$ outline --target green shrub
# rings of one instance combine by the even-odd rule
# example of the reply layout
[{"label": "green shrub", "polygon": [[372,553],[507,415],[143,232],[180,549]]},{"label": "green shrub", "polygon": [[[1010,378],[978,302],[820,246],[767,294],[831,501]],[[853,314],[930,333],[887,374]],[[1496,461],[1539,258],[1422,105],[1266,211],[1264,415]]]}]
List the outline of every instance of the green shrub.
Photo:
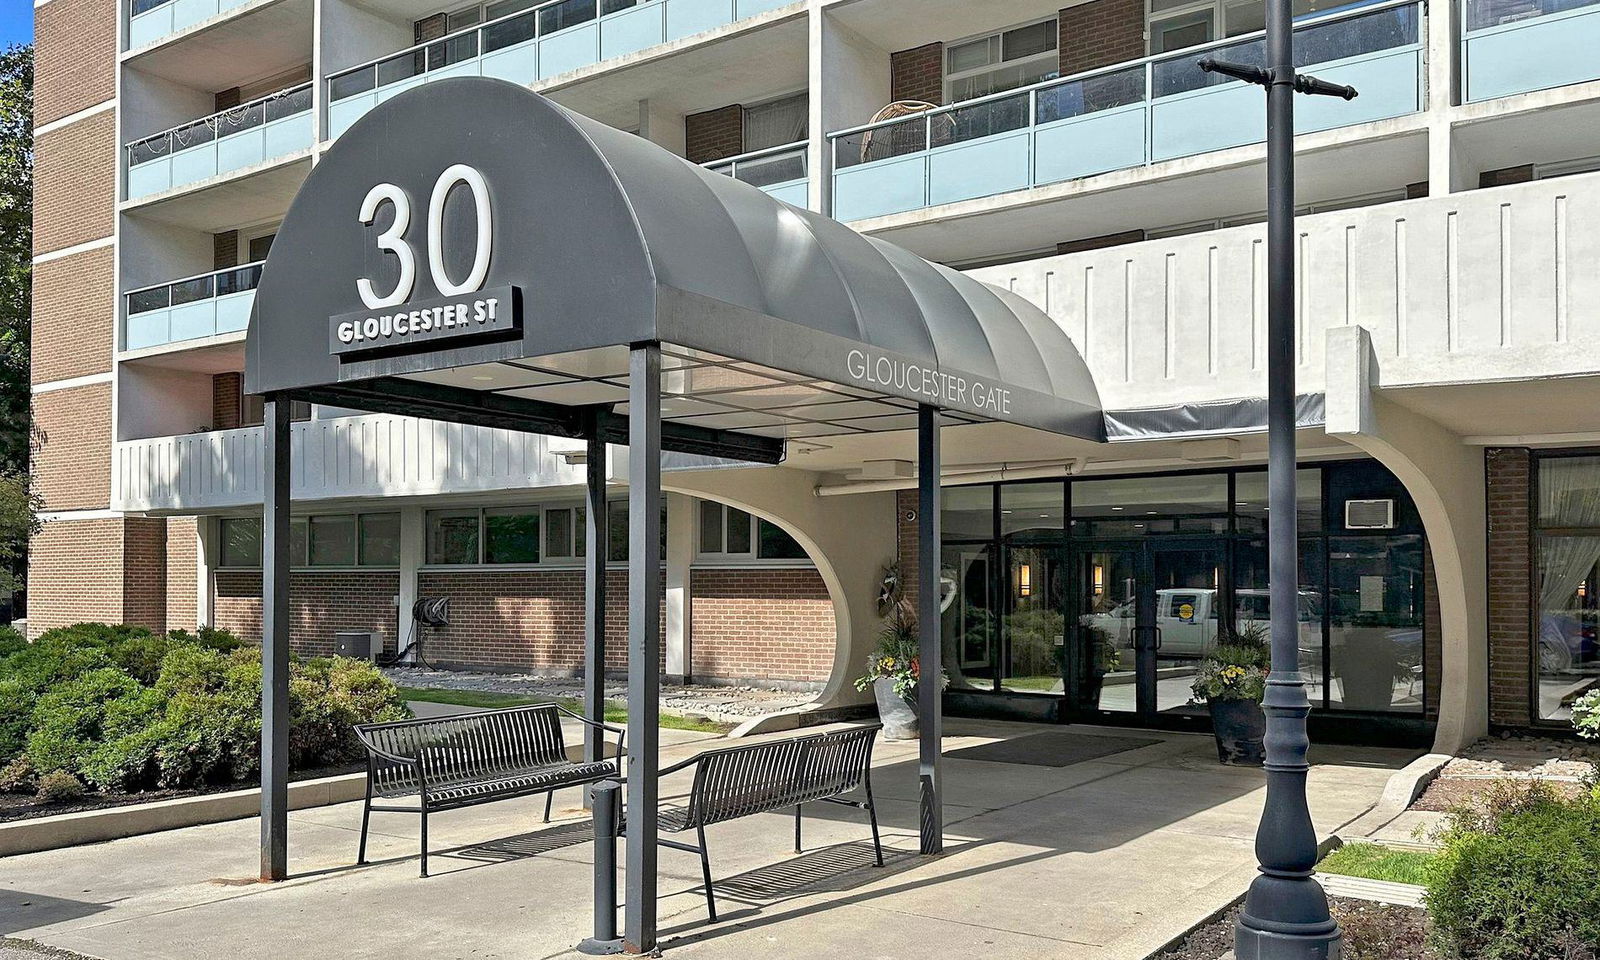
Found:
[{"label": "green shrub", "polygon": [[1474,960],[1505,960],[1567,956],[1573,943],[1600,948],[1600,795],[1567,800],[1546,785],[1536,784],[1529,788],[1503,787],[1491,793],[1483,809],[1457,810],[1440,836],[1444,847],[1429,872],[1427,904],[1439,947],[1450,955]]},{"label": "green shrub", "polygon": [[1575,729],[1580,737],[1593,740],[1600,740],[1600,688],[1590,691],[1575,701],[1572,707],[1572,721]]},{"label": "green shrub", "polygon": [[[140,627],[83,623],[53,630],[0,658],[0,767],[26,755],[34,768],[65,773],[100,790],[123,791],[232,783],[254,779],[259,771],[261,653],[226,630],[173,631],[162,636]],[[356,723],[404,718],[408,714],[397,689],[370,663],[338,657],[291,662],[290,692],[291,766],[306,768],[352,761],[362,754],[350,728]]]},{"label": "green shrub", "polygon": [[37,790],[37,798],[43,803],[63,803],[78,799],[85,794],[85,786],[75,775],[63,770],[56,770],[40,778]]},{"label": "green shrub", "polygon": [[37,771],[26,757],[19,757],[0,768],[0,793],[33,793],[37,789],[38,783]]},{"label": "green shrub", "polygon": [[27,647],[28,643],[21,633],[10,625],[0,625],[0,661],[5,658]]}]

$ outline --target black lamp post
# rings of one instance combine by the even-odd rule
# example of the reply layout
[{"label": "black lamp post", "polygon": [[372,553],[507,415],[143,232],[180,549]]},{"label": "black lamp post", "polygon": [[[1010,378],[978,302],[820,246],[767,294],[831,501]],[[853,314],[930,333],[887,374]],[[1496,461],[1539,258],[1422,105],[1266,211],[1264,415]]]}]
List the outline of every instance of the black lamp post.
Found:
[{"label": "black lamp post", "polygon": [[1325,893],[1312,877],[1318,849],[1306,799],[1309,702],[1298,660],[1298,585],[1295,411],[1294,146],[1293,109],[1295,92],[1353,99],[1357,91],[1294,72],[1291,0],[1266,0],[1265,67],[1245,65],[1205,58],[1198,67],[1263,86],[1267,91],[1268,263],[1268,302],[1269,570],[1271,669],[1265,693],[1267,796],[1255,843],[1261,872],[1252,883],[1236,927],[1235,955],[1241,960],[1336,960],[1340,955],[1340,929],[1330,915]]}]

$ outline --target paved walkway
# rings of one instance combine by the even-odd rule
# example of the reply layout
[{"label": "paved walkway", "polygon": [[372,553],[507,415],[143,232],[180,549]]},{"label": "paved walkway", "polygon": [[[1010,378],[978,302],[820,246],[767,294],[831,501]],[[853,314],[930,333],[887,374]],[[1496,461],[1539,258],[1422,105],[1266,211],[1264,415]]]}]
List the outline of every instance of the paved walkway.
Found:
[{"label": "paved walkway", "polygon": [[[1264,792],[1260,771],[1219,767],[1210,738],[1072,727],[1083,736],[1138,736],[1156,743],[1093,760],[1057,767],[947,759],[947,853],[931,860],[917,855],[915,743],[880,743],[873,776],[887,843],[887,867],[873,868],[867,828],[858,810],[819,804],[807,809],[805,854],[790,853],[788,816],[767,814],[712,828],[709,837],[723,922],[707,925],[696,858],[666,849],[660,854],[662,947],[672,956],[707,958],[789,957],[929,960],[983,956],[1136,960],[1238,896],[1253,874],[1252,839]],[[371,866],[352,868],[360,805],[301,811],[291,816],[292,881],[273,885],[254,884],[257,823],[240,821],[11,858],[0,864],[0,934],[26,937],[107,960],[324,960],[328,958],[565,958],[588,931],[591,845],[582,811],[569,807],[564,821],[541,828],[537,798],[467,809],[433,818],[433,878],[416,877],[414,817],[376,814]],[[1315,750],[1310,803],[1321,833],[1333,832],[1376,802],[1388,777],[1414,754],[1377,748],[1322,747]],[[949,721],[946,751],[1050,730],[1016,723]],[[706,743],[674,739],[663,760],[686,756]],[[680,793],[687,784],[671,779],[662,793]]]}]

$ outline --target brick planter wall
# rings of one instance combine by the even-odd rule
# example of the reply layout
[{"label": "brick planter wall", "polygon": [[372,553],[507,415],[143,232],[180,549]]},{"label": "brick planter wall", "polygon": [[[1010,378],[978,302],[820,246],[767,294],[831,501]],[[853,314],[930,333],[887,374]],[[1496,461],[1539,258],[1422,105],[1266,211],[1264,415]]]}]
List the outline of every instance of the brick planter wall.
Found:
[{"label": "brick planter wall", "polygon": [[813,569],[705,569],[692,570],[692,669],[694,677],[739,680],[771,680],[822,683],[831,675],[836,642],[834,609],[821,576]]},{"label": "brick planter wall", "polygon": [[[290,580],[290,648],[297,654],[311,656],[332,654],[334,648],[333,635],[338,630],[371,630],[382,634],[384,650],[394,649],[398,622],[394,599],[399,590],[399,574],[394,571],[293,571]],[[261,572],[253,570],[219,570],[214,577],[214,626],[226,628],[255,643],[261,640]]]}]

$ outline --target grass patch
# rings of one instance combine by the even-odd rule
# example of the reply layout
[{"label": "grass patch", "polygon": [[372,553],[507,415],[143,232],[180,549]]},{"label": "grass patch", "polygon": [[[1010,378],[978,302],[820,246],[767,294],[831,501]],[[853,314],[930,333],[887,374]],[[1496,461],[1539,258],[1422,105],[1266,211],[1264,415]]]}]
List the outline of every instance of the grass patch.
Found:
[{"label": "grass patch", "polygon": [[1361,842],[1347,844],[1333,851],[1317,865],[1321,872],[1369,879],[1418,885],[1425,885],[1430,863],[1436,858],[1434,853],[1392,849],[1381,844]]},{"label": "grass patch", "polygon": [[[573,698],[545,698],[495,692],[438,688],[400,687],[400,693],[403,700],[494,709],[542,703],[554,703],[581,716],[583,710],[581,702]],[[735,725],[695,716],[690,716],[662,711],[659,717],[659,726],[664,729],[723,734],[732,730]],[[621,701],[607,701],[604,718],[607,723],[622,724],[627,721],[627,710]]]}]

